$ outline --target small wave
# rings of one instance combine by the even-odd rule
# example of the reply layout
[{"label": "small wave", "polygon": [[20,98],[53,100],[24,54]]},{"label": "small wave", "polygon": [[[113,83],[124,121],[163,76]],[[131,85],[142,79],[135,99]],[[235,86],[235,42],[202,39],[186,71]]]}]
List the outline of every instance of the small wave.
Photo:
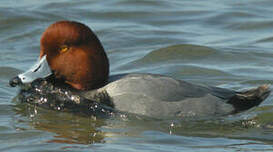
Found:
[{"label": "small wave", "polygon": [[164,48],[163,48],[156,50],[153,51],[149,53],[137,62],[141,62],[150,63],[159,62],[173,60],[188,60],[201,59],[210,55],[217,53],[217,50],[214,49],[209,47],[196,45],[188,44],[178,44],[180,45],[175,45]]},{"label": "small wave", "polygon": [[12,76],[16,76],[17,75],[21,72],[23,72],[21,70],[11,67],[0,67],[0,78],[3,79],[8,79],[12,77]]}]

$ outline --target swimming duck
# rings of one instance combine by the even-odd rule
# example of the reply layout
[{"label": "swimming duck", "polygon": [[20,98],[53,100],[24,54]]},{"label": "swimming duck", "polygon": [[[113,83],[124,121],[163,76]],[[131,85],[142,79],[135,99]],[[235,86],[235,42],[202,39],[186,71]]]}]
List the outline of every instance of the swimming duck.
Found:
[{"label": "swimming duck", "polygon": [[98,100],[105,102],[111,102],[110,106],[119,111],[148,116],[151,117],[166,117],[201,116],[205,116],[226,115],[246,110],[258,105],[267,98],[270,92],[268,84],[256,88],[241,92],[231,90],[217,87],[193,84],[182,80],[177,80],[163,75],[136,73],[109,76],[109,62],[101,42],[89,27],[81,23],[73,21],[58,21],[48,27],[42,35],[40,42],[40,55],[36,64],[29,70],[15,77],[10,80],[10,85],[15,86],[19,84],[31,83],[38,78],[47,78],[53,76],[54,81],[67,85],[77,92],[83,97],[87,99]]}]

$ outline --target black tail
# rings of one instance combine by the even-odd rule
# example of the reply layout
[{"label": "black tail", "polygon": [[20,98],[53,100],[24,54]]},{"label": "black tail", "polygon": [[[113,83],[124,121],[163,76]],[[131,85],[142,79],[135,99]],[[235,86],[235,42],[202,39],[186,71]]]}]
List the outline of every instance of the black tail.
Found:
[{"label": "black tail", "polygon": [[271,91],[269,88],[269,85],[263,85],[261,86],[256,88],[241,92],[237,92],[236,95],[231,98],[228,102],[228,103],[232,104],[235,108],[235,112],[238,112],[246,110],[251,108],[255,106],[257,106],[268,97]]}]

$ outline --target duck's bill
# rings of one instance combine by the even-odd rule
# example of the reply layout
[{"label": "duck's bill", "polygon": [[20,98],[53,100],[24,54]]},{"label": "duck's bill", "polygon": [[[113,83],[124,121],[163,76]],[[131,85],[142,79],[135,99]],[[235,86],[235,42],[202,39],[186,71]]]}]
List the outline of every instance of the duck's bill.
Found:
[{"label": "duck's bill", "polygon": [[11,79],[9,83],[10,85],[10,86],[14,87],[18,85],[23,84],[30,83],[37,79],[42,78],[46,78],[52,75],[52,71],[48,64],[47,60],[46,59],[46,55],[44,55],[41,59],[37,59],[39,60],[35,63],[35,65],[30,68],[30,69],[23,73]]}]

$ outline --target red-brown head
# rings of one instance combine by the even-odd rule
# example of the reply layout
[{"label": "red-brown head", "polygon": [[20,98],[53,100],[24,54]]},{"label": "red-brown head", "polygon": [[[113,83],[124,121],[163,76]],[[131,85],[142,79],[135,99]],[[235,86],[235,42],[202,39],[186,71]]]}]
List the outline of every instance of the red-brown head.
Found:
[{"label": "red-brown head", "polygon": [[86,90],[96,88],[100,86],[107,81],[109,72],[109,65],[107,56],[101,43],[97,37],[90,28],[83,24],[77,22],[71,21],[60,21],[51,25],[46,29],[41,38],[40,45],[41,48],[40,53],[40,59],[46,54],[47,61],[51,69],[54,73],[56,78],[64,80],[65,83],[69,84],[76,89],[82,90]]}]

